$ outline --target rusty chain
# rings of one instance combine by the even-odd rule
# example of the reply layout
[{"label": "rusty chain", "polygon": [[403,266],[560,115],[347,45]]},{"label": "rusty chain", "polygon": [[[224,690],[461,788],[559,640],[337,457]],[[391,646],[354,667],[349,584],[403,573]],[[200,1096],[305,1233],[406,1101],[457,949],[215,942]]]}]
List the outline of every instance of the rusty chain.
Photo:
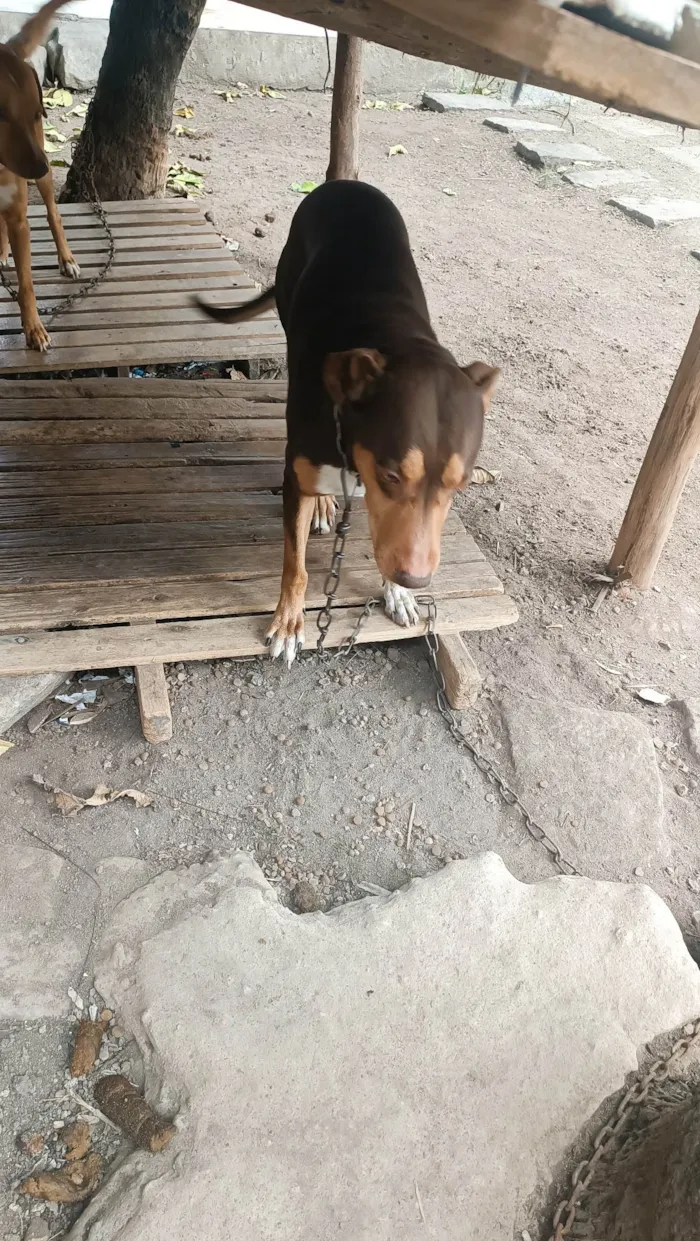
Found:
[{"label": "rusty chain", "polygon": [[[94,140],[92,134],[89,130],[89,144],[83,171],[87,185],[89,196],[88,200],[93,212],[104,228],[108,243],[108,251],[106,259],[98,273],[74,292],[61,297],[59,301],[48,307],[39,308],[39,315],[49,323],[59,315],[65,313],[72,306],[83,299],[103,281],[113,265],[115,256],[115,239],[103,206],[96,189],[94,177]],[[19,303],[18,292],[11,283],[6,270],[0,265],[0,282],[15,303]],[[83,129],[82,137],[87,132]]]}]

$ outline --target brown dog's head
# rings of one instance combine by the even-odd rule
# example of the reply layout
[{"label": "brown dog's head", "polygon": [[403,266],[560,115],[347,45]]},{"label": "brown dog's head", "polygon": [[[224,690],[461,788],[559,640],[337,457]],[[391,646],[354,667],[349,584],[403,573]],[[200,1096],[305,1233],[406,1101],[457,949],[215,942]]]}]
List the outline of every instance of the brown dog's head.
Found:
[{"label": "brown dog's head", "polygon": [[405,356],[388,359],[375,349],[358,349],[328,355],[324,364],[324,385],[334,404],[343,406],[343,425],[353,462],[365,488],[370,528],[378,568],[386,579],[410,589],[426,588],[439,564],[441,531],[454,494],[469,483],[482,438],[484,414],[501,372],[478,361],[461,369],[446,351],[428,341]]},{"label": "brown dog's head", "polygon": [[40,84],[35,69],[18,56],[10,45],[0,45],[0,162],[14,174],[27,180],[35,180],[46,175],[49,169],[48,161],[36,138],[37,123],[41,120],[44,111]]}]

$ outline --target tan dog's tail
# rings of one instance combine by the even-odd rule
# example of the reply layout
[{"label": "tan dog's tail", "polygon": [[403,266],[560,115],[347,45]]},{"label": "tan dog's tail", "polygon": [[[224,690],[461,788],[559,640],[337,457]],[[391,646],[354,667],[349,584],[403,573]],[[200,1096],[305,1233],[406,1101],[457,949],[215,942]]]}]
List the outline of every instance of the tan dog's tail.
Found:
[{"label": "tan dog's tail", "polygon": [[240,306],[230,307],[215,306],[205,302],[200,296],[195,299],[200,308],[211,318],[229,324],[254,318],[274,308],[276,300],[275,285],[264,291],[257,297]]},{"label": "tan dog's tail", "polygon": [[68,2],[68,0],[50,0],[43,7],[26,22],[17,34],[7,41],[7,45],[11,48],[19,58],[27,60],[32,54],[43,42],[49,32],[50,22],[55,12]]}]

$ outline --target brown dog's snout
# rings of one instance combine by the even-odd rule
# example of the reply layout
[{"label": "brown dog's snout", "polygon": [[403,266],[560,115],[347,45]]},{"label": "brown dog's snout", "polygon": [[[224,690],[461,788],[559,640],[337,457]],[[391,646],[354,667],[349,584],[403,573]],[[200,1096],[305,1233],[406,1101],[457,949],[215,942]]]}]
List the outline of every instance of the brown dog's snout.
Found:
[{"label": "brown dog's snout", "polygon": [[423,589],[429,586],[432,579],[432,573],[426,576],[418,577],[406,572],[399,571],[393,574],[392,580],[395,584],[408,589],[415,590]]}]

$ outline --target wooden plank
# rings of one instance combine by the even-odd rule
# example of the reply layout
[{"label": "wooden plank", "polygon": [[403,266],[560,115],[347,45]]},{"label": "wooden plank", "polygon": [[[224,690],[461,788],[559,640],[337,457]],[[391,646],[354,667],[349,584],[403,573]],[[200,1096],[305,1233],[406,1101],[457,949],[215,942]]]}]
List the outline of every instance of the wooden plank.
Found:
[{"label": "wooden plank", "polygon": [[[501,0],[487,7],[476,0],[443,0],[433,7],[422,0],[373,0],[370,6],[363,0],[280,0],[255,0],[253,7],[349,34],[425,59],[457,65],[491,77],[517,80],[522,64],[529,68],[528,83],[586,98],[602,104],[693,127],[700,126],[700,66],[612,32],[571,14],[520,0]],[[544,21],[542,10],[560,21]],[[564,31],[563,19],[569,19]]]},{"label": "wooden plank", "polygon": [[71,496],[77,492],[86,497],[97,497],[95,503],[108,496],[157,495],[168,493],[249,492],[282,487],[282,462],[275,459],[262,462],[249,461],[209,466],[190,465],[182,467],[100,467],[98,462],[94,468],[77,471],[73,468],[48,470],[39,473],[21,470],[4,473],[0,465],[0,501],[12,497],[26,499],[29,493],[34,497]]},{"label": "wooden plank", "polygon": [[58,369],[83,369],[124,365],[178,364],[184,361],[193,362],[233,361],[239,359],[280,357],[286,347],[281,329],[274,333],[254,335],[247,331],[248,324],[230,325],[228,336],[205,335],[201,340],[134,341],[117,345],[106,343],[57,350],[53,348],[42,354],[19,348],[0,354],[0,371],[13,372],[24,370],[36,373],[43,371],[54,372]]},{"label": "wooden plank", "polygon": [[0,445],[91,443],[115,443],[159,441],[169,439],[187,441],[220,441],[230,443],[268,440],[286,442],[286,421],[277,419],[199,419],[188,417],[179,419],[152,419],[137,421],[128,419],[104,420],[65,419],[34,421],[7,421],[0,423]]},{"label": "wooden plank", "polygon": [[[142,217],[140,213],[136,213],[133,218],[133,222],[119,222],[118,226],[109,225],[120,241],[134,237],[153,237],[159,240],[168,229],[172,236],[189,235],[189,231],[200,233],[205,229],[221,243],[221,237],[209,224],[200,219],[186,217],[175,224],[167,215]],[[93,240],[97,238],[106,238],[106,233],[100,221],[94,217],[81,219],[79,223],[64,220],[64,230],[72,245],[79,240]],[[35,240],[53,244],[52,237],[47,218],[38,217],[31,220],[31,231],[32,245]]]},{"label": "wooden plank", "polygon": [[[181,250],[174,246],[158,249],[140,250],[129,242],[122,248],[117,241],[115,245],[116,262],[109,275],[114,276],[115,271],[128,267],[143,268],[143,278],[148,280],[151,267],[164,264],[176,264],[189,261],[205,264],[218,263],[221,270],[234,271],[228,251],[210,241],[195,250],[191,247]],[[49,273],[49,278],[54,279],[57,266],[56,253],[32,253],[32,277],[39,282]],[[84,259],[85,271],[98,270],[105,260],[107,251],[93,250]],[[69,292],[75,289],[75,283],[66,281]],[[81,263],[81,278],[85,277]],[[12,267],[8,264],[8,270],[13,271]]]},{"label": "wooden plank", "polygon": [[[131,292],[115,291],[113,287],[104,291],[98,301],[92,295],[75,304],[73,309],[62,314],[52,324],[52,331],[59,325],[80,325],[87,316],[97,318],[109,312],[120,311],[118,323],[125,322],[125,312],[167,310],[169,319],[173,310],[188,309],[192,315],[201,319],[201,314],[193,304],[193,293],[191,283],[184,288],[173,291],[159,292],[157,282],[144,282]],[[234,288],[222,279],[219,288],[205,291],[207,300],[214,305],[241,305],[251,300],[253,290],[249,288]],[[13,301],[2,307],[2,318],[9,327],[16,327],[21,315],[18,304]],[[65,293],[71,287],[64,284],[57,287],[57,297]],[[45,299],[48,295],[44,288],[41,296]],[[134,299],[134,292],[138,292],[138,299]],[[270,317],[273,312],[266,312],[266,317]]]},{"label": "wooden plank", "polygon": [[[115,296],[125,296],[130,299],[137,293],[145,306],[151,305],[151,298],[163,293],[202,293],[208,297],[213,290],[225,290],[232,293],[238,290],[246,290],[246,295],[242,300],[248,300],[253,295],[254,287],[253,281],[241,275],[226,272],[197,276],[197,270],[179,276],[176,272],[168,276],[156,279],[152,277],[146,282],[132,278],[131,272],[128,279],[120,279],[118,283],[110,282],[110,272],[103,282],[91,290],[89,296],[91,304],[95,305],[99,299]],[[59,283],[41,283],[41,299],[59,298],[72,288],[64,279]],[[12,313],[16,305],[4,289],[0,289],[0,321],[8,314]],[[82,276],[87,279],[84,269]]]},{"label": "wooden plank", "polygon": [[[189,259],[184,252],[175,252],[171,255],[161,252],[157,263],[150,264],[138,277],[141,284],[146,280],[166,280],[188,276],[196,280],[215,275],[224,275],[229,277],[232,283],[253,288],[254,283],[241,275],[226,257],[227,251],[213,249],[195,259]],[[116,283],[126,280],[135,281],[138,274],[132,264],[126,265],[120,263],[112,267],[102,280],[101,287],[109,282]],[[32,269],[33,279],[38,286],[56,281],[56,274],[48,266],[46,270],[40,267]],[[87,281],[100,272],[102,266],[88,264],[81,269],[81,281]],[[64,279],[59,287],[64,293],[74,291],[77,285]],[[9,300],[9,294],[3,289],[4,300]]]},{"label": "wooden plank", "polygon": [[49,400],[74,398],[122,400],[163,399],[183,398],[189,400],[214,399],[227,398],[232,391],[236,399],[261,402],[286,401],[287,381],[263,381],[198,379],[176,380],[148,377],[140,381],[137,390],[132,380],[105,378],[54,379],[49,383],[45,380],[0,380],[0,402],[13,399]]},{"label": "wooden plank", "polygon": [[96,398],[91,400],[66,398],[48,402],[27,398],[14,401],[6,400],[0,391],[0,445],[5,435],[3,423],[42,422],[47,425],[72,420],[105,422],[114,419],[137,422],[143,420],[191,419],[216,421],[231,419],[245,420],[251,423],[277,421],[284,418],[284,406],[279,402],[264,403],[237,399],[237,385],[233,382],[230,386],[231,397],[210,400],[203,404],[202,400],[176,398],[140,399],[140,386],[132,385],[137,393],[132,400],[104,398]]},{"label": "wooden plank", "polygon": [[[273,613],[279,599],[281,575],[277,574],[232,582],[228,580],[168,581],[87,586],[83,584],[3,592],[0,596],[0,632],[11,633],[62,627],[129,622],[139,617],[158,620],[219,615]],[[502,596],[503,586],[494,587],[492,569],[474,562],[466,565],[440,565],[432,587],[436,599]],[[370,596],[381,594],[381,578],[373,563],[363,568],[353,567],[344,572],[337,600],[342,605],[362,605]],[[320,607],[325,600],[326,567],[310,571],[306,599],[307,608]]]},{"label": "wooden plank", "polygon": [[[47,319],[54,348],[71,347],[62,345],[68,334],[90,333],[82,338],[82,343],[92,343],[101,337],[113,340],[116,333],[141,329],[141,335],[146,338],[169,339],[173,325],[190,325],[190,336],[194,330],[201,337],[203,328],[210,321],[203,317],[201,310],[191,301],[189,305],[159,309],[143,309],[132,301],[132,308],[104,313],[95,306],[91,315],[85,310]],[[5,320],[3,325],[8,336],[16,345],[22,332],[20,317],[14,316]],[[276,313],[268,311],[258,316],[251,323],[265,326],[259,330],[275,331],[279,327]]]},{"label": "wooden plank", "polygon": [[173,733],[172,718],[168,690],[163,663],[153,663],[135,666],[135,679],[139,709],[144,738],[151,744],[158,744],[171,740]]},{"label": "wooden plank", "polygon": [[445,681],[445,692],[450,707],[454,710],[463,710],[475,703],[481,687],[481,679],[476,665],[460,633],[444,634],[439,640],[437,656],[438,664]]},{"label": "wooden plank", "polygon": [[[109,330],[109,345],[127,345],[146,346],[151,343],[191,342],[193,329],[191,324],[170,324],[165,314],[160,324]],[[230,342],[240,336],[284,339],[274,319],[259,318],[248,323],[230,325],[209,320],[202,314],[197,324],[197,331],[200,337],[206,337],[207,341],[226,340]],[[44,357],[56,359],[56,355],[68,350],[72,351],[96,344],[96,333],[87,329],[79,330],[57,331],[52,324],[52,348]],[[0,335],[0,354],[4,360],[30,352],[19,341],[17,335]]]},{"label": "wooden plank", "polygon": [[[185,215],[193,215],[203,219],[201,207],[195,201],[175,198],[161,198],[104,202],[102,206],[107,215],[122,216],[132,214],[137,210],[139,215],[166,213],[170,216]],[[91,204],[84,202],[72,203],[62,202],[59,206],[62,217],[79,216],[96,216]],[[29,204],[27,213],[30,220],[45,213],[43,204]]]},{"label": "wooden plank", "polygon": [[[134,236],[125,237],[120,233],[115,233],[114,246],[116,259],[121,262],[123,254],[157,254],[163,250],[222,250],[220,238],[208,227],[206,232],[198,229],[176,232],[159,230],[144,237]],[[69,238],[73,254],[95,256],[84,261],[95,264],[105,260],[110,248],[108,238],[106,234],[86,239]],[[56,248],[50,234],[47,238],[33,236],[31,246],[32,260],[46,256],[56,263]]]},{"label": "wooden plank", "polygon": [[0,447],[0,471],[45,469],[49,470],[78,465],[85,469],[110,464],[128,464],[132,466],[166,466],[180,464],[202,464],[214,462],[231,464],[262,457],[272,460],[280,460],[282,456],[278,441],[250,443],[229,446],[220,442],[189,444],[158,443],[73,445],[61,446],[33,445],[25,447]]},{"label": "wooden plank", "polygon": [[[128,625],[108,628],[29,632],[23,634],[0,636],[0,675],[20,675],[42,671],[123,666],[260,655],[266,652],[264,636],[268,621],[254,616]],[[508,597],[501,595],[485,598],[457,599],[441,602],[437,626],[437,632],[480,631],[514,623],[518,615],[515,605]],[[376,610],[360,631],[359,643],[413,639],[426,631],[425,622],[406,630]],[[335,609],[326,644],[332,648],[348,638],[354,630],[362,608]],[[315,633],[316,610],[307,613],[306,624],[310,635]]]},{"label": "wooden plank", "polygon": [[52,497],[3,498],[0,507],[0,531],[19,531],[102,524],[108,525],[139,522],[178,521],[224,521],[254,517],[275,517],[281,522],[282,506],[281,497],[263,493],[232,491],[195,493],[106,495],[98,491],[97,496],[73,489],[69,493]]}]

